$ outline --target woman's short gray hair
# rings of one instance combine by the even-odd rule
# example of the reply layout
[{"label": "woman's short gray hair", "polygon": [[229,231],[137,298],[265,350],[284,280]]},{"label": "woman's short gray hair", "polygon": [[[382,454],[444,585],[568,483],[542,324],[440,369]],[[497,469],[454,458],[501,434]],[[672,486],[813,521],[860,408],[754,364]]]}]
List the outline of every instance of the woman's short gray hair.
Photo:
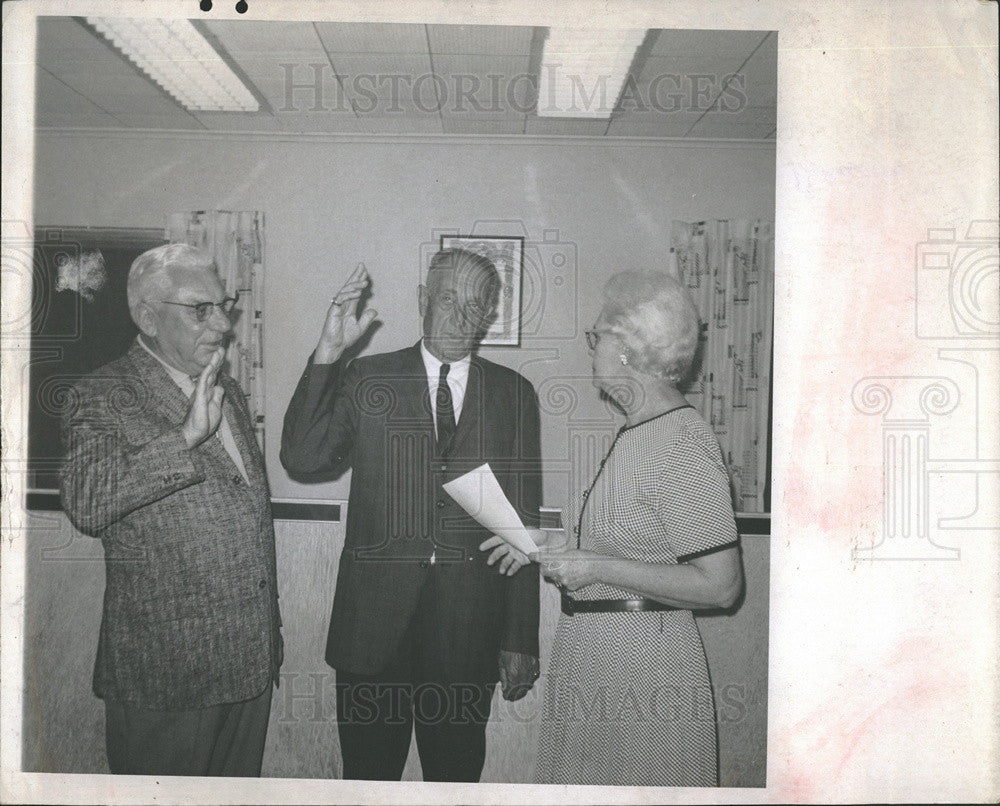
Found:
[{"label": "woman's short gray hair", "polygon": [[628,358],[638,371],[660,377],[674,385],[683,381],[690,371],[698,347],[700,328],[699,315],[687,291],[682,284],[668,273],[627,271],[615,274],[607,282],[603,291],[603,314],[610,327],[617,333],[629,353]]},{"label": "woman's short gray hair", "polygon": [[154,290],[162,295],[170,292],[173,281],[169,273],[174,268],[202,270],[216,272],[217,268],[213,256],[204,250],[182,243],[172,243],[153,248],[139,255],[131,265],[127,282],[127,298],[131,317],[136,321],[138,307]]}]

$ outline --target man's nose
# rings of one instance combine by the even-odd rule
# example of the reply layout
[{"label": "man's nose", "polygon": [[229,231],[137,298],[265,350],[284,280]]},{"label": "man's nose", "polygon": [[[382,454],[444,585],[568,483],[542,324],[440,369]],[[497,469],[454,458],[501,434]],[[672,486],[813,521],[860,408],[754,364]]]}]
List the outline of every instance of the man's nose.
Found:
[{"label": "man's nose", "polygon": [[228,333],[232,331],[232,320],[229,314],[225,313],[219,306],[213,306],[211,315],[209,319],[209,323],[213,330],[223,334]]}]

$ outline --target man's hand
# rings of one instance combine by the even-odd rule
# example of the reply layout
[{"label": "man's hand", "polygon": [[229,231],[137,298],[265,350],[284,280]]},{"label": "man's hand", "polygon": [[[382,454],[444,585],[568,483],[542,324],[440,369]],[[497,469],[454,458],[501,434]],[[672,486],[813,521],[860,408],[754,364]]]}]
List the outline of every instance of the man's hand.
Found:
[{"label": "man's hand", "polygon": [[369,284],[370,279],[364,264],[360,263],[337,294],[333,297],[313,359],[315,364],[328,364],[337,361],[345,350],[357,342],[377,316],[377,311],[368,308],[359,318],[357,314],[357,303]]},{"label": "man's hand", "polygon": [[[505,541],[502,537],[495,535],[479,545],[481,551],[492,550],[487,560],[487,564],[491,566],[500,560],[499,573],[511,576],[531,561],[529,557]],[[564,531],[560,529],[526,529],[530,536],[537,546],[546,550],[556,551],[565,547],[566,540]]]},{"label": "man's hand", "polygon": [[516,701],[525,696],[539,677],[539,659],[531,655],[502,650],[499,653],[499,672],[503,698],[509,701]]},{"label": "man's hand", "polygon": [[213,434],[221,424],[224,389],[218,382],[218,372],[224,358],[225,350],[220,346],[213,354],[209,362],[200,373],[190,400],[188,412],[182,426],[182,432],[186,445],[190,449],[200,444]]},{"label": "man's hand", "polygon": [[479,545],[481,551],[492,550],[487,560],[487,565],[492,566],[500,560],[498,571],[501,575],[513,576],[521,567],[530,563],[528,556],[524,554],[507,542],[500,536],[495,535]]}]

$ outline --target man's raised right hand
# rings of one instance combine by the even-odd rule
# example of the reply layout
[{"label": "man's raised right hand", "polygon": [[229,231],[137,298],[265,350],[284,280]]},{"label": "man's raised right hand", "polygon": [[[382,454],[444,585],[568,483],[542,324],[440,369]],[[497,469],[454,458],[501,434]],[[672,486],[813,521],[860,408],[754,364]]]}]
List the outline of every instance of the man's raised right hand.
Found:
[{"label": "man's raised right hand", "polygon": [[218,382],[218,373],[225,355],[225,350],[220,346],[213,354],[209,362],[200,373],[190,400],[188,412],[182,426],[182,432],[188,449],[193,448],[211,436],[219,427],[222,417],[222,404],[225,390]]},{"label": "man's raised right hand", "polygon": [[364,264],[360,263],[347,281],[333,298],[325,319],[323,330],[313,357],[313,364],[328,364],[337,361],[345,350],[352,346],[365,332],[377,316],[377,311],[369,308],[359,317],[357,313],[358,302],[370,282],[369,275]]}]

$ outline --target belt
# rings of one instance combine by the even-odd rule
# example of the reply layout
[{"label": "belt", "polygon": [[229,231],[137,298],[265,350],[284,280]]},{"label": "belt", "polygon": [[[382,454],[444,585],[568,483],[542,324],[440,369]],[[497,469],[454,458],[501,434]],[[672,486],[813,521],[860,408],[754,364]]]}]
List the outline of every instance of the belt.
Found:
[{"label": "belt", "polygon": [[643,598],[615,600],[586,600],[576,599],[567,595],[566,591],[561,591],[561,608],[563,613],[570,616],[582,612],[631,612],[654,611],[670,611],[679,609],[653,600]]}]

